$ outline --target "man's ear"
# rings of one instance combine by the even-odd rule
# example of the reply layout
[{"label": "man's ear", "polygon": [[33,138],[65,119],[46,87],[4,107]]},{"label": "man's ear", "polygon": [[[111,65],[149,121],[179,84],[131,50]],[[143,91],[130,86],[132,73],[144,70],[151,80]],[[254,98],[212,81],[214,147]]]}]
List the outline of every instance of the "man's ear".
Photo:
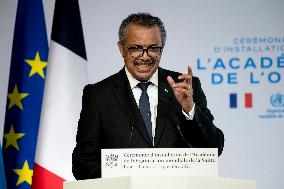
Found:
[{"label": "man's ear", "polygon": [[123,57],[124,55],[123,51],[124,53],[124,51],[122,43],[119,41],[118,40],[117,44],[120,52]]}]

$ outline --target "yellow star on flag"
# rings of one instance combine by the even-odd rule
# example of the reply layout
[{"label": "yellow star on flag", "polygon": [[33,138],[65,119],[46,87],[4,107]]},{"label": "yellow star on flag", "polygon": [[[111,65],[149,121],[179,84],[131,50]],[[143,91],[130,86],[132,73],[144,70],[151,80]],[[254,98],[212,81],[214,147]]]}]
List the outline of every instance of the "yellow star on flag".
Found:
[{"label": "yellow star on flag", "polygon": [[32,184],[32,182],[33,170],[29,168],[28,162],[26,159],[22,168],[23,169],[13,169],[14,172],[18,175],[19,175],[19,177],[17,181],[16,186],[20,185],[21,183],[26,182],[30,185]]},{"label": "yellow star on flag", "polygon": [[9,131],[9,133],[4,133],[4,137],[6,140],[5,149],[6,149],[10,146],[14,146],[18,151],[19,149],[17,141],[19,139],[25,135],[25,133],[15,133],[13,125],[12,125]]},{"label": "yellow star on flag", "polygon": [[19,93],[19,91],[17,85],[15,85],[15,86],[12,93],[8,93],[8,97],[10,100],[10,102],[8,108],[9,109],[15,105],[19,107],[22,111],[23,109],[23,107],[21,101],[23,99],[29,95],[28,93]]},{"label": "yellow star on flag", "polygon": [[30,77],[37,73],[38,74],[43,78],[45,78],[43,69],[47,66],[48,63],[44,61],[42,61],[40,57],[39,52],[37,52],[34,60],[27,60],[26,58],[25,62],[31,66],[31,70],[29,74],[29,78]]}]

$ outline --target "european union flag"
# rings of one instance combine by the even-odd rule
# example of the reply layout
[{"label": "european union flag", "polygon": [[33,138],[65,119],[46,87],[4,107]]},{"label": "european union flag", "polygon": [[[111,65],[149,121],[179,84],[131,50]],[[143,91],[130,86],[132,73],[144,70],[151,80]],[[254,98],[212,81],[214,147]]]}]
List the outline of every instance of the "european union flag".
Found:
[{"label": "european union flag", "polygon": [[8,90],[6,110],[4,130],[3,156],[8,189],[12,189],[16,188],[21,189],[31,188],[36,144],[40,117],[45,77],[45,72],[47,64],[48,48],[47,37],[43,9],[42,0],[19,0],[18,3],[13,43],[10,72]]},{"label": "european union flag", "polygon": [[[5,174],[4,171],[3,160],[2,155],[2,151],[0,151],[0,183],[1,189],[7,189],[6,182]],[[1,147],[1,142],[0,145]]]}]

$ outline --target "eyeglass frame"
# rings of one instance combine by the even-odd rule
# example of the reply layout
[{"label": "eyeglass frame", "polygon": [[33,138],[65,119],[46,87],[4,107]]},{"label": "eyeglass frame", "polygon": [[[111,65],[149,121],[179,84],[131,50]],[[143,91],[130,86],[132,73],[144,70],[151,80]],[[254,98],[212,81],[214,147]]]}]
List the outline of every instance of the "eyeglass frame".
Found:
[{"label": "eyeglass frame", "polygon": [[[143,56],[146,51],[147,55],[148,56],[152,58],[156,58],[160,56],[161,56],[163,49],[163,47],[161,46],[152,46],[145,48],[144,48],[140,46],[132,46],[134,47],[129,47],[127,48],[130,54],[133,58],[139,58]],[[154,49],[152,48],[159,48],[159,52],[160,51],[155,57],[150,56],[148,52],[150,48]],[[131,54],[131,50],[133,50],[136,49],[142,50],[142,54],[141,55],[136,57]]]}]

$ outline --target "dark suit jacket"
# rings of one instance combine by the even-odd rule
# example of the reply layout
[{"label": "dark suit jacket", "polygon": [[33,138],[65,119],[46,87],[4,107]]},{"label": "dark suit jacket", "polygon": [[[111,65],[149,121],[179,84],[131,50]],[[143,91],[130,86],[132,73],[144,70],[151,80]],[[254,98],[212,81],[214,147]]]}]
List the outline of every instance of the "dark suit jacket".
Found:
[{"label": "dark suit jacket", "polygon": [[[101,176],[101,163],[100,161],[101,149],[112,148],[152,148],[153,146],[147,134],[142,117],[140,113],[132,92],[124,68],[121,71],[95,84],[88,85],[84,88],[82,104],[82,109],[78,126],[77,139],[77,144],[73,152],[73,173],[76,179],[83,179],[96,178]],[[213,116],[207,108],[206,98],[201,88],[200,80],[197,77],[193,77],[192,85],[193,89],[193,98],[196,106],[195,111],[194,120],[186,120],[182,113],[182,109],[175,97],[171,88],[167,82],[166,77],[170,76],[177,81],[180,73],[173,72],[160,68],[158,70],[158,101],[156,125],[155,147],[159,148],[198,147],[217,147],[220,155],[222,151],[224,142],[224,137],[222,131],[213,125]]]}]

